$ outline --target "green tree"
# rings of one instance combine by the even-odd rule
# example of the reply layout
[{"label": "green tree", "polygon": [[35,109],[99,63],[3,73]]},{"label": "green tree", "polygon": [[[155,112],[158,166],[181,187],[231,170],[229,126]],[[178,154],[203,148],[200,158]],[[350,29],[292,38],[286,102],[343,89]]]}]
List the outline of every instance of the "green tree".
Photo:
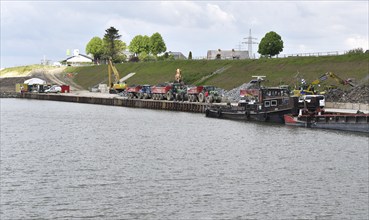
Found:
[{"label": "green tree", "polygon": [[102,39],[98,37],[93,37],[88,43],[86,46],[85,50],[87,54],[92,54],[94,58],[95,62],[100,59],[104,52],[103,43]]},{"label": "green tree", "polygon": [[167,49],[164,41],[161,35],[157,32],[150,37],[150,51],[156,58],[157,56],[157,55],[166,51]]},{"label": "green tree", "polygon": [[121,49],[122,44],[120,43],[116,43],[120,41],[121,35],[119,35],[118,30],[113,27],[108,28],[110,29],[105,30],[104,41],[105,50],[104,53],[105,57],[107,58],[111,57],[114,63],[117,59],[118,60],[119,53],[122,48]]},{"label": "green tree", "polygon": [[192,60],[192,52],[190,50],[188,57],[189,60]]},{"label": "green tree", "polygon": [[136,35],[131,41],[129,45],[129,50],[134,53],[138,56],[143,52],[144,52],[147,54],[151,53],[150,52],[150,39],[148,36]]},{"label": "green tree", "polygon": [[260,53],[262,55],[271,57],[277,55],[281,52],[283,51],[284,45],[283,47],[283,42],[280,35],[273,31],[272,31],[270,32],[269,32],[262,38],[260,43],[259,44],[258,53]]}]

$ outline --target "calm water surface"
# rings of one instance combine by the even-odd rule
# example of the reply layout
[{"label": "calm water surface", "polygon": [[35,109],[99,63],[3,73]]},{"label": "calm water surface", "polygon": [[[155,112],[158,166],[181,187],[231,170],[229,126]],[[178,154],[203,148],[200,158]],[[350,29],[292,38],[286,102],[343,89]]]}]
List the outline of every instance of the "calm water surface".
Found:
[{"label": "calm water surface", "polygon": [[15,99],[1,99],[1,188],[0,219],[220,219],[368,219],[369,214],[368,183],[368,136],[342,132],[295,128],[279,125],[269,125],[207,118],[202,114],[197,114],[59,102]]}]

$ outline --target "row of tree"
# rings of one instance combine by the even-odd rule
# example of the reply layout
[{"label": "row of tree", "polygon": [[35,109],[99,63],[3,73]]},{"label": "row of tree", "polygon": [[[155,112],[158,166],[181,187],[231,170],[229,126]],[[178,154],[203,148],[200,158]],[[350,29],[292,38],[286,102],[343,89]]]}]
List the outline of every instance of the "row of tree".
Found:
[{"label": "row of tree", "polygon": [[[104,31],[106,32],[102,40],[100,37],[93,37],[88,43],[86,47],[86,51],[88,54],[92,54],[96,62],[102,59],[105,60],[111,58],[115,63],[124,62],[127,58],[123,52],[127,49],[126,43],[120,40],[121,36],[116,28],[112,27]],[[164,53],[167,49],[164,41],[162,37],[159,33],[154,33],[152,36],[140,35],[135,36],[131,41],[128,47],[130,52],[134,53],[134,57],[130,59],[133,61],[153,59],[158,60],[158,54]],[[265,57],[271,57],[277,55],[283,51],[283,42],[280,35],[273,31],[266,34],[261,40],[258,50],[258,53]],[[166,53],[161,57],[159,57],[160,60],[165,59],[169,59],[168,53]],[[190,51],[189,59],[192,59],[192,54]]]},{"label": "row of tree", "polygon": [[[93,37],[88,43],[85,50],[87,54],[92,54],[96,63],[100,60],[112,59],[116,63],[123,62],[127,58],[124,52],[127,48],[126,43],[121,40],[121,36],[116,28],[111,27],[105,31],[103,39],[99,37]],[[156,59],[158,54],[165,52],[167,48],[164,41],[162,37],[159,33],[154,33],[151,37],[147,36],[138,35],[133,38],[128,47],[129,51],[136,55],[131,59],[135,60],[136,59],[144,60],[151,56]]]}]

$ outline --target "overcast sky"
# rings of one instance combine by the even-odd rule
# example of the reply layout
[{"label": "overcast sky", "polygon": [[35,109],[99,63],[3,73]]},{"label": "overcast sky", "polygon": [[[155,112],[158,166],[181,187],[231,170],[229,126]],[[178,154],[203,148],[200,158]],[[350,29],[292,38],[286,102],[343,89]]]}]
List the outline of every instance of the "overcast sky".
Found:
[{"label": "overcast sky", "polygon": [[[355,48],[368,49],[369,4],[367,0],[361,1],[112,1],[108,2],[102,1],[1,1],[1,68],[40,63],[44,56],[49,60],[56,61],[66,59],[66,50],[78,49],[84,54],[87,43],[95,36],[103,38],[106,29],[112,26],[119,30],[123,41],[128,45],[133,37],[137,35],[151,35],[157,31],[161,34],[169,51],[182,52],[186,57],[191,50],[194,57],[205,57],[208,50],[220,49],[224,50],[239,49],[247,50],[247,45],[242,43],[249,34],[249,29],[252,29],[252,35],[258,43],[268,31],[274,31],[279,34],[284,42],[284,49],[282,54],[291,54],[313,52],[324,52],[337,51],[342,52]],[[254,44],[252,52],[257,54],[258,45]]]}]

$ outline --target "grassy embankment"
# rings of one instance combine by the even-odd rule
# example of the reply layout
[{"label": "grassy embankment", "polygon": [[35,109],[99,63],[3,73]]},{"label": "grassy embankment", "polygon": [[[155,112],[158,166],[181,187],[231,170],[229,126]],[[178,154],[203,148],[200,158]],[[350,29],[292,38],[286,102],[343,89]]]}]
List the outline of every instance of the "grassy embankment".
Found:
[{"label": "grassy embankment", "polygon": [[[276,59],[238,60],[189,60],[142,63],[133,63],[115,64],[121,77],[133,72],[137,74],[127,80],[127,84],[149,84],[153,85],[164,82],[173,81],[176,69],[181,68],[183,79],[187,84],[208,85],[212,85],[229,90],[249,81],[255,75],[263,75],[267,77],[266,85],[273,86],[283,84],[287,84],[292,86],[298,83],[298,79],[304,78],[308,82],[313,81],[326,72],[333,72],[344,79],[353,78],[358,83],[369,76],[369,54],[349,55],[318,57],[295,57]],[[87,88],[107,80],[107,65],[99,65],[101,66],[81,67],[71,67],[66,70],[70,72],[77,72],[75,79],[76,83]],[[331,78],[325,81],[326,84],[338,85],[334,79]],[[211,74],[221,69],[223,70],[216,74]]]},{"label": "grassy embankment", "polygon": [[[132,63],[116,64],[121,78],[132,72],[137,72],[134,76],[127,80],[128,85],[137,84],[148,84],[153,85],[165,82],[173,81],[176,69],[179,68],[182,70],[182,77],[187,84],[204,85],[212,85],[229,90],[251,80],[253,75],[261,75],[266,76],[267,82],[264,83],[269,86],[274,86],[282,84],[287,84],[292,86],[298,83],[299,79],[304,78],[308,83],[320,77],[324,73],[329,71],[334,73],[344,79],[353,78],[356,83],[361,83],[365,78],[368,85],[369,65],[369,54],[353,54],[351,55],[317,57],[295,57],[275,59],[239,60],[192,60],[166,61],[142,63]],[[102,65],[98,66],[74,67],[69,67],[64,71],[67,73],[74,73],[74,81],[86,89],[100,83],[107,83],[108,71],[107,65]],[[338,85],[334,79],[331,78],[325,81],[326,84]],[[15,69],[9,68],[1,71],[1,76]],[[26,69],[19,71],[27,72],[27,67],[17,67]]]}]

